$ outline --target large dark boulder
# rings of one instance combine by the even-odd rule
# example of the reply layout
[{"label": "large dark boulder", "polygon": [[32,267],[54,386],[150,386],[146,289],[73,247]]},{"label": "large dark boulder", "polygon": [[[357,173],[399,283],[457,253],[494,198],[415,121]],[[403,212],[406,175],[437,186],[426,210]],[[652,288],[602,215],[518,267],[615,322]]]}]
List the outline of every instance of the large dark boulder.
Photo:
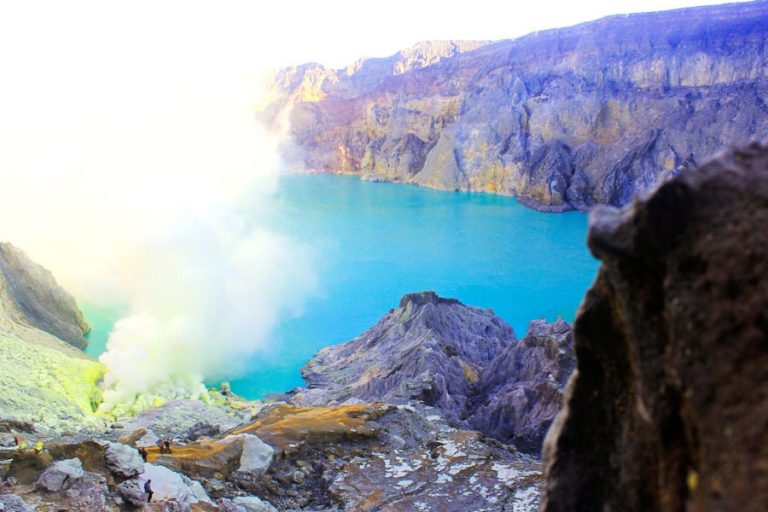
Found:
[{"label": "large dark boulder", "polygon": [[743,150],[733,151],[693,172],[684,173],[660,187],[652,196],[623,210],[601,209],[592,213],[589,246],[602,263],[597,281],[587,295],[575,323],[574,341],[578,364],[567,393],[565,407],[549,433],[544,451],[548,477],[545,511],[604,511],[617,510],[702,511],[707,510],[768,511],[768,148],[755,145]]}]

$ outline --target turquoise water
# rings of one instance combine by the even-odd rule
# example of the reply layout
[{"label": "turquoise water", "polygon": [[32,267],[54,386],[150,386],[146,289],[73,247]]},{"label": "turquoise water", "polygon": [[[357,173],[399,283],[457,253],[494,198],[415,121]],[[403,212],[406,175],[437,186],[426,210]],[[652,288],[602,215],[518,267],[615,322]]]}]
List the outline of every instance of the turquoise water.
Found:
[{"label": "turquoise water", "polygon": [[[285,321],[273,335],[272,350],[255,354],[249,366],[252,370],[246,377],[230,381],[235,392],[251,398],[284,391],[303,384],[298,370],[319,348],[351,339],[368,329],[409,291],[434,290],[444,296],[457,298],[469,305],[490,308],[512,325],[518,337],[524,335],[529,320],[540,318],[555,319],[559,314],[571,322],[583,295],[596,274],[597,263],[586,250],[587,219],[584,213],[546,214],[527,209],[512,198],[492,195],[443,192],[403,185],[361,182],[356,177],[317,175],[286,176],[281,180],[278,207],[266,216],[261,212],[257,221],[312,246],[321,286],[320,295],[309,300],[303,316]],[[108,311],[91,311],[86,307],[86,316],[102,330],[91,335],[94,346],[89,352],[98,353],[99,336],[106,337],[111,318]]]}]

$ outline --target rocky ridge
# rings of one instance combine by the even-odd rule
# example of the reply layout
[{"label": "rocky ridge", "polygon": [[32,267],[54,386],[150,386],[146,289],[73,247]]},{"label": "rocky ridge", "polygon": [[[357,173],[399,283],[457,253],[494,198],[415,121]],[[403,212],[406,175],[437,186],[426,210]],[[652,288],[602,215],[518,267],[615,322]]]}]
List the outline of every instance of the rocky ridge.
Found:
[{"label": "rocky ridge", "polygon": [[574,336],[578,365],[568,387],[564,408],[546,439],[545,454],[548,481],[544,511],[610,510],[720,510],[761,511],[768,509],[768,322],[768,147],[754,145],[729,153],[691,173],[686,173],[661,186],[653,195],[622,210],[601,207],[591,214],[589,246],[602,263],[597,280],[588,292],[575,322]]},{"label": "rocky ridge", "polygon": [[89,333],[90,328],[71,295],[58,285],[53,276],[48,270],[36,263],[20,250],[7,242],[0,242],[0,305],[4,315],[11,321],[46,332],[82,350],[88,345],[85,336]]},{"label": "rocky ridge", "polygon": [[531,453],[539,453],[545,432],[560,407],[565,383],[575,365],[569,325],[560,319],[551,325],[544,321],[533,321],[524,339],[517,340],[511,327],[491,311],[467,306],[454,299],[441,298],[431,291],[407,295],[370,330],[351,341],[322,350],[301,370],[308,387],[292,391],[290,402],[311,405],[377,402],[397,404],[421,403],[435,408],[448,419],[465,428],[472,428]]},{"label": "rocky ridge", "polygon": [[50,272],[32,261],[20,250],[7,243],[0,243],[0,376],[0,420],[8,418],[36,424],[40,428],[64,429],[101,426],[103,422],[92,414],[102,396],[97,384],[104,372],[103,366],[86,356],[78,347],[85,347],[84,337],[89,328],[72,297],[57,284]]},{"label": "rocky ridge", "polygon": [[[389,58],[362,61],[346,69],[332,70],[315,64],[282,70],[275,76],[262,117],[270,126],[286,125],[289,137],[283,153],[296,166],[314,172],[357,174],[365,179],[400,182],[447,190],[480,191],[514,195],[527,205],[546,211],[586,209],[595,204],[622,205],[683,169],[695,167],[729,145],[768,139],[768,2],[762,1],[612,17],[568,28],[538,32],[512,40],[490,43],[424,45]],[[422,53],[417,60],[402,56]]]}]

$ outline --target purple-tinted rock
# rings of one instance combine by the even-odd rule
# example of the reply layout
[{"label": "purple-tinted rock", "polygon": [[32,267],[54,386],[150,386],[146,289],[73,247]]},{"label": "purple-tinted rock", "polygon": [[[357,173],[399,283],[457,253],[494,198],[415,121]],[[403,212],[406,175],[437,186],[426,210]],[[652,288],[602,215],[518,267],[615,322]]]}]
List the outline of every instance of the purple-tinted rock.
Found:
[{"label": "purple-tinted rock", "polygon": [[551,325],[542,320],[532,322],[524,339],[516,341],[512,329],[491,311],[467,306],[456,300],[438,297],[433,291],[408,295],[374,327],[359,337],[344,344],[322,350],[302,369],[309,388],[295,391],[292,398],[295,403],[320,405],[343,402],[382,402],[399,404],[417,401],[436,408],[447,418],[529,452],[538,453],[546,431],[560,407],[565,382],[575,366],[569,325],[560,319]]},{"label": "purple-tinted rock", "polygon": [[561,407],[565,385],[575,366],[575,357],[573,352],[571,326],[559,319],[551,324],[539,319],[531,322],[525,338],[509,345],[481,373],[468,417],[471,426],[487,435],[514,445],[520,450],[536,453],[540,451],[546,431]]},{"label": "purple-tinted rock", "polygon": [[487,310],[466,306],[455,300],[439,298],[433,291],[406,295],[401,301],[399,307],[390,311],[371,329],[359,337],[346,343],[321,350],[301,371],[310,389],[299,393],[294,399],[298,402],[320,404],[354,400],[366,402],[382,401],[396,404],[416,400],[444,411],[450,417],[458,418],[464,410],[471,387],[477,381],[480,371],[514,339],[514,332],[510,326]]},{"label": "purple-tinted rock", "polygon": [[313,172],[357,174],[365,179],[411,183],[432,188],[512,194],[525,204],[544,210],[588,209],[595,204],[622,205],[679,172],[707,160],[729,145],[768,139],[768,90],[766,42],[768,35],[768,2],[743,3],[617,16],[565,28],[542,31],[514,39],[487,44],[432,43],[433,58],[418,60],[415,66],[394,65],[403,55],[364,61],[354,66],[335,70],[312,64],[289,68],[278,73],[270,91],[274,100],[263,116],[275,124],[288,119],[291,144],[285,144],[286,154]]}]

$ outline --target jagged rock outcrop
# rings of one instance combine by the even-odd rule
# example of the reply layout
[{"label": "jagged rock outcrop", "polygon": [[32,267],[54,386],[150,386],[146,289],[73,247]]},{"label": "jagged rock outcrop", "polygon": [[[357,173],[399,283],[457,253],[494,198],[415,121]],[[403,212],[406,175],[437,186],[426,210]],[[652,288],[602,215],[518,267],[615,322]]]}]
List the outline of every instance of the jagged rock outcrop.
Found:
[{"label": "jagged rock outcrop", "polygon": [[565,383],[575,365],[569,325],[560,319],[551,324],[541,320],[532,322],[525,338],[516,341],[512,328],[491,311],[467,306],[454,299],[440,298],[433,291],[404,295],[398,308],[392,310],[367,332],[349,342],[322,350],[301,370],[309,388],[294,390],[290,396],[293,403],[318,405],[331,403],[380,402],[399,404],[418,402],[434,407],[451,420],[532,453],[539,453],[545,433],[560,408]]},{"label": "jagged rock outcrop", "polygon": [[547,437],[545,456],[548,477],[546,511],[622,510],[695,511],[715,510],[762,511],[768,509],[768,277],[768,148],[756,145],[737,150],[663,185],[650,197],[623,210],[603,208],[592,213],[589,240],[590,249],[603,262],[596,282],[588,293],[575,322],[574,341],[578,365],[569,386],[564,409]]},{"label": "jagged rock outcrop", "polygon": [[334,71],[315,64],[281,70],[272,84],[263,116],[272,125],[287,123],[290,142],[283,151],[296,165],[314,172],[355,173],[366,179],[403,182],[441,189],[482,191],[515,195],[526,204],[544,210],[586,209],[595,204],[624,205],[639,191],[645,191],[681,170],[706,160],[728,145],[768,139],[768,2],[751,2],[608,18],[568,28],[538,32],[517,39],[482,45],[418,47],[426,56],[407,66],[402,55],[361,62],[349,68]]},{"label": "jagged rock outcrop", "polygon": [[0,243],[0,376],[0,417],[34,423],[37,427],[58,429],[81,428],[87,424],[98,426],[103,422],[92,414],[101,396],[97,383],[105,373],[103,366],[85,355],[78,347],[85,347],[84,335],[89,330],[72,297],[57,284],[50,272],[32,261],[20,250],[7,243]]},{"label": "jagged rock outcrop", "polygon": [[572,331],[570,325],[559,319],[552,324],[539,320],[531,322],[524,338],[507,346],[482,372],[466,415],[472,428],[492,437],[515,445],[518,449],[539,454],[546,431],[561,408],[563,389],[575,366],[575,357],[572,345]]},{"label": "jagged rock outcrop", "polygon": [[84,336],[89,332],[90,328],[71,295],[58,285],[53,276],[48,270],[31,260],[21,250],[6,242],[0,242],[0,306],[7,317],[15,322],[44,331],[78,348],[84,348],[88,345]]},{"label": "jagged rock outcrop", "polygon": [[512,328],[489,311],[463,305],[457,300],[438,297],[433,291],[404,295],[398,308],[392,310],[367,332],[352,341],[322,350],[301,370],[309,389],[302,393],[302,402],[317,404],[342,402],[353,399],[363,402],[381,401],[389,403],[406,403],[411,400],[417,400],[447,412],[450,417],[459,417],[464,410],[471,386],[478,380],[480,371],[491,362],[514,337]]}]

